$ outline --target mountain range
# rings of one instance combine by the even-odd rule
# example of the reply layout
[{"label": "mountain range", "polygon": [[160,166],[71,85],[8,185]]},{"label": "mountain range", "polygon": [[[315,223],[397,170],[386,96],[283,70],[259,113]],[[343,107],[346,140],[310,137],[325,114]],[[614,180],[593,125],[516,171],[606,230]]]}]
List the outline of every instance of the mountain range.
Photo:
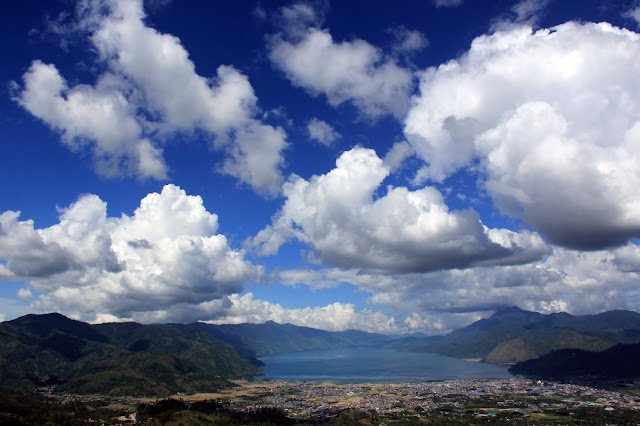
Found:
[{"label": "mountain range", "polygon": [[190,393],[211,391],[230,384],[229,379],[251,377],[257,375],[262,364],[256,356],[285,352],[350,347],[370,346],[391,339],[387,336],[352,330],[340,332],[332,332],[305,327],[269,322],[262,324],[212,325],[203,323],[146,325],[130,322],[118,323],[90,324],[70,319],[60,314],[52,313],[41,315],[31,314],[0,324],[0,388],[29,389],[40,386],[55,385],[59,390],[83,394],[95,393],[115,395],[152,395],[163,396],[181,392]]},{"label": "mountain range", "polygon": [[271,355],[279,353],[326,349],[375,346],[394,340],[392,336],[353,330],[334,332],[288,324],[279,324],[271,321],[261,324],[252,324],[214,325],[203,323],[195,323],[187,325],[203,331],[218,339],[233,345],[239,352],[253,354],[258,356]]},{"label": "mountain range", "polygon": [[591,351],[601,351],[620,343],[640,343],[640,314],[632,311],[610,311],[593,315],[576,316],[566,313],[543,314],[535,312],[526,311],[516,307],[510,307],[495,312],[491,317],[479,320],[463,328],[456,330],[438,339],[415,339],[403,346],[405,350],[436,353],[459,358],[478,358],[490,363],[514,363],[536,358],[555,350],[570,348]]},{"label": "mountain range", "polygon": [[188,326],[201,329],[218,339],[233,345],[240,353],[256,356],[268,355],[285,352],[351,347],[378,346],[418,352],[429,352],[459,358],[478,358],[489,363],[515,363],[537,358],[552,351],[569,348],[591,351],[601,351],[620,343],[640,343],[640,314],[632,311],[610,311],[593,315],[576,316],[566,313],[543,314],[524,310],[517,307],[508,307],[497,311],[491,316],[442,336],[390,336],[353,330],[340,332],[332,332],[287,324],[278,324],[271,321],[263,324],[214,325],[195,323]]},{"label": "mountain range", "polygon": [[116,395],[162,395],[208,391],[230,384],[229,379],[252,377],[260,373],[260,356],[287,352],[356,347],[384,347],[421,352],[429,352],[460,358],[478,358],[491,363],[516,363],[531,360],[542,360],[540,365],[532,361],[516,367],[514,371],[526,374],[542,371],[550,365],[565,369],[568,354],[576,354],[584,368],[599,357],[582,351],[599,351],[622,359],[625,355],[634,354],[632,344],[640,343],[640,314],[629,311],[610,311],[595,315],[575,316],[565,313],[545,315],[512,307],[497,311],[493,315],[443,336],[390,336],[353,330],[334,332],[274,322],[259,324],[214,325],[205,323],[144,325],[130,322],[122,323],[89,324],[73,320],[59,314],[28,315],[0,324],[0,387],[30,389],[39,386],[56,385],[59,390],[80,393],[96,393]]}]

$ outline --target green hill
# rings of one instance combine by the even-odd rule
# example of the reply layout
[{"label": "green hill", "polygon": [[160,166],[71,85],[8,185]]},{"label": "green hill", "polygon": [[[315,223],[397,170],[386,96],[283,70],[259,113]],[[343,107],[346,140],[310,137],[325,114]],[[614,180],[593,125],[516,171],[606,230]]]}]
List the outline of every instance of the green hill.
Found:
[{"label": "green hill", "polygon": [[144,325],[133,323],[117,323],[94,325],[72,320],[59,314],[29,315],[0,324],[0,386],[27,389],[44,385],[56,385],[56,389],[77,393],[97,393],[117,395],[167,395],[178,392],[210,391],[229,384],[228,379],[249,376],[257,373],[257,367],[248,360],[242,357],[230,346],[197,329],[176,330],[162,325]]},{"label": "green hill", "polygon": [[484,359],[485,362],[492,363],[514,363],[521,362],[538,357],[554,350],[578,348],[600,351],[608,348],[612,346],[611,340],[604,340],[598,337],[580,333],[572,329],[561,329],[555,330],[550,334],[546,333],[542,334],[533,333],[528,331],[523,333],[523,336],[511,339],[496,346]]},{"label": "green hill", "polygon": [[600,352],[594,352],[572,349],[565,349],[551,352],[537,359],[531,360],[516,364],[509,369],[513,373],[537,378],[567,380],[565,379],[615,380],[619,379],[630,380],[640,378],[640,344],[620,344]]},{"label": "green hill", "polygon": [[539,357],[533,344],[521,337],[517,337],[502,343],[497,346],[485,357],[484,361],[488,363],[515,363]]}]

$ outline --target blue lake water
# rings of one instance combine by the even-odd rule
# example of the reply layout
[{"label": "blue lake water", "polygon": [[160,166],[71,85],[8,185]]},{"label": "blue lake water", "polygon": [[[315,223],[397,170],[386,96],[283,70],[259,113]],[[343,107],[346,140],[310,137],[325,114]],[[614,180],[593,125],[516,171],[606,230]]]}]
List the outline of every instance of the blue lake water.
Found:
[{"label": "blue lake water", "polygon": [[466,378],[501,378],[512,377],[505,366],[466,361],[434,354],[396,351],[392,349],[358,348],[354,349],[336,349],[288,353],[266,356],[260,358],[265,364],[261,378],[288,381],[326,381],[359,383],[374,382],[409,382]]}]

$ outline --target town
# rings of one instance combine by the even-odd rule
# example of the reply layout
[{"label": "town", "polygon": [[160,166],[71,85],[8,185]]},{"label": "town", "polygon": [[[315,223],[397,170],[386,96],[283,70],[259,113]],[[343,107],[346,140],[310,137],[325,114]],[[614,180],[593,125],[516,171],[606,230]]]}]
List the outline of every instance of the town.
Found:
[{"label": "town", "polygon": [[640,394],[599,389],[580,385],[556,383],[517,378],[497,380],[480,380],[472,379],[414,383],[390,384],[345,384],[302,382],[239,382],[240,388],[221,393],[215,396],[234,410],[247,411],[257,410],[267,407],[277,407],[293,418],[309,418],[314,419],[332,417],[345,410],[371,411],[387,415],[410,415],[420,417],[429,417],[431,413],[472,415],[477,418],[488,417],[543,418],[550,414],[565,414],[569,416],[579,411],[589,411],[606,413],[623,412],[640,423]]},{"label": "town", "polygon": [[582,385],[539,381],[514,377],[507,379],[470,379],[407,383],[352,383],[261,381],[237,380],[234,387],[222,389],[214,393],[178,394],[166,399],[87,395],[81,396],[40,390],[41,395],[59,407],[73,407],[77,416],[79,406],[100,407],[99,411],[87,409],[88,420],[104,424],[205,424],[223,421],[245,424],[456,424],[640,424],[640,389],[635,387],[613,390],[603,389]]}]

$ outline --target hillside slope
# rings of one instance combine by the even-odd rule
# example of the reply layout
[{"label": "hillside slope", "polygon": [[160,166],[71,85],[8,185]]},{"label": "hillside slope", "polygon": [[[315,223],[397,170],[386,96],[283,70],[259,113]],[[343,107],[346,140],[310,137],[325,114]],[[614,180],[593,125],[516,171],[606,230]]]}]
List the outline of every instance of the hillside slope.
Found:
[{"label": "hillside slope", "polygon": [[567,349],[551,352],[537,359],[531,360],[516,364],[509,369],[513,373],[536,378],[553,379],[573,379],[578,378],[601,379],[607,380],[620,379],[630,380],[640,378],[640,344],[619,344],[601,352],[594,352],[571,349]]},{"label": "hillside slope", "polygon": [[0,384],[5,387],[20,388],[31,388],[44,385],[56,385],[57,389],[77,393],[99,393],[117,395],[166,395],[178,392],[209,391],[228,384],[227,378],[244,377],[257,373],[257,367],[241,356],[229,345],[216,340],[209,335],[195,329],[179,331],[164,326],[129,323],[117,323],[92,325],[70,319],[58,314],[30,315],[0,324]]}]

